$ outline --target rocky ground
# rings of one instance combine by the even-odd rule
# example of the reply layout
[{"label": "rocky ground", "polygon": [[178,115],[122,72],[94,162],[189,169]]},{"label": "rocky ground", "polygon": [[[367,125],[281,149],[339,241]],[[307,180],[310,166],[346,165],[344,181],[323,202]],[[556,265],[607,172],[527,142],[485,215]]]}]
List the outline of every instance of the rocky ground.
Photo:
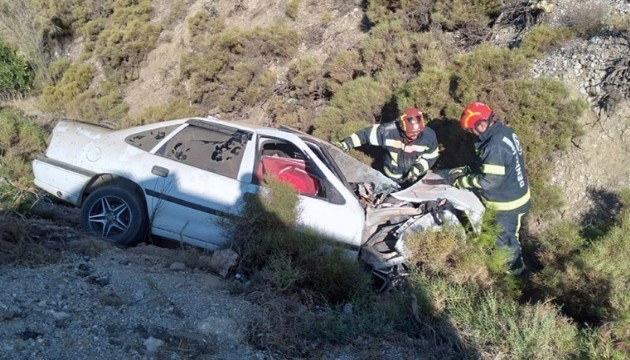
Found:
[{"label": "rocky ground", "polygon": [[[244,297],[230,292],[230,281],[208,271],[188,267],[185,262],[176,260],[180,250],[162,248],[150,245],[125,250],[111,247],[99,255],[91,256],[65,249],[59,260],[49,265],[33,267],[25,266],[0,266],[0,359],[264,359],[270,357],[246,344],[245,340],[251,315],[262,311]],[[64,248],[71,249],[81,241],[69,239]]]},{"label": "rocky ground", "polygon": [[[630,163],[630,102],[627,95],[630,88],[630,72],[627,68],[630,63],[630,39],[619,38],[612,33],[604,33],[594,36],[574,39],[536,61],[531,71],[534,77],[545,76],[557,79],[566,83],[576,97],[581,97],[589,103],[589,109],[581,121],[585,134],[573,140],[566,151],[560,152],[552,159],[554,171],[552,183],[562,189],[566,204],[557,212],[560,218],[575,220],[580,219],[587,224],[597,218],[611,217],[617,205],[615,192],[627,186],[630,175],[630,168],[626,164]],[[544,21],[553,26],[566,25],[576,18],[576,14],[585,13],[605,17],[630,14],[630,0],[609,0],[583,1],[553,0],[554,8]],[[625,73],[611,74],[616,69],[625,68]],[[538,223],[538,230],[544,230],[544,221]]]}]

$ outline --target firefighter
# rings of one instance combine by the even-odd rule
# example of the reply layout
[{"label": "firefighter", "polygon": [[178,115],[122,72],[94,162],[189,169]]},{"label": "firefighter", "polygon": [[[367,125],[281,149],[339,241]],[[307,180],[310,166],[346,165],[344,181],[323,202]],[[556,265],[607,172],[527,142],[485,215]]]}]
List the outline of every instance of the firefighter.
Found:
[{"label": "firefighter", "polygon": [[523,149],[517,136],[512,129],[495,119],[494,113],[485,103],[473,102],[466,107],[461,115],[460,122],[462,129],[478,137],[475,147],[478,158],[475,164],[469,167],[456,168],[450,171],[451,180],[456,188],[471,189],[481,198],[485,205],[495,210],[495,221],[501,228],[501,233],[497,236],[496,244],[500,247],[507,247],[510,251],[511,256],[508,263],[511,272],[517,275],[522,273],[525,269],[521,256],[521,246],[519,240],[519,231],[523,216],[527,214],[531,206],[530,193],[524,160]]},{"label": "firefighter", "polygon": [[383,167],[383,173],[391,179],[404,186],[408,186],[416,182],[433,166],[439,156],[436,134],[431,128],[425,127],[423,115],[417,107],[410,107],[403,111],[397,121],[374,125],[356,132],[335,144],[343,150],[347,151],[352,148],[367,144],[380,147],[385,149],[385,157]]}]

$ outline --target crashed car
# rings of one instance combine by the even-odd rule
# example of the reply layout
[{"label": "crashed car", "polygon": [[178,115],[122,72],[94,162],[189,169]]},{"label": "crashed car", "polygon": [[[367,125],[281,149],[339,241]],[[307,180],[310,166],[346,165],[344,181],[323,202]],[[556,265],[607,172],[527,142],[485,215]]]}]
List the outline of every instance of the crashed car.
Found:
[{"label": "crashed car", "polygon": [[132,245],[143,240],[147,233],[213,250],[224,247],[229,240],[217,220],[230,216],[238,216],[244,200],[244,194],[258,192],[267,174],[290,184],[299,195],[299,225],[312,229],[340,242],[374,269],[386,276],[405,261],[404,236],[408,232],[438,228],[445,223],[452,223],[473,231],[477,229],[485,207],[472,192],[451,187],[444,172],[430,172],[419,182],[402,190],[393,181],[322,140],[289,128],[268,128],[237,121],[222,121],[215,118],[185,118],[118,130],[76,121],[62,120],[54,127],[44,155],[38,156],[33,162],[34,182],[37,187],[62,200],[81,208],[81,225],[90,232],[120,245]]}]

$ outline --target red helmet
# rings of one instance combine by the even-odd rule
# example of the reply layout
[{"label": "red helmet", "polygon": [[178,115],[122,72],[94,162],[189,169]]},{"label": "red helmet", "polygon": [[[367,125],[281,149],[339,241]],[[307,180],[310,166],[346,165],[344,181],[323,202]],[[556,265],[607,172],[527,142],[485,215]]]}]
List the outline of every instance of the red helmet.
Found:
[{"label": "red helmet", "polygon": [[460,118],[460,122],[462,129],[466,130],[470,129],[474,129],[479,122],[489,119],[493,112],[486,104],[478,102],[472,102],[465,108]]},{"label": "red helmet", "polygon": [[424,121],[423,116],[419,109],[415,107],[411,107],[404,110],[401,115],[399,120],[399,124],[400,130],[404,135],[406,137],[411,140],[415,140],[420,134],[424,129]]}]

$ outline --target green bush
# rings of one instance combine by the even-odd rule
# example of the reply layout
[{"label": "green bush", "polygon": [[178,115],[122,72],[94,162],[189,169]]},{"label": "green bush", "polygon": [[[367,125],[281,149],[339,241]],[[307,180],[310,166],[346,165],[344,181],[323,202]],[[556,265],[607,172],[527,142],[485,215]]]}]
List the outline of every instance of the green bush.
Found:
[{"label": "green bush", "polygon": [[581,239],[576,233],[577,226],[565,225],[554,227],[540,240],[541,246],[539,257],[545,268],[535,276],[534,282],[542,291],[545,296],[561,304],[569,315],[596,325],[611,324],[611,339],[616,339],[617,346],[626,349],[630,347],[630,287],[627,280],[630,276],[629,250],[630,246],[630,195],[630,190],[625,190],[619,195],[622,207],[616,218],[615,225],[607,233],[592,241]]},{"label": "green bush", "polygon": [[400,108],[405,108],[413,105],[417,105],[424,115],[427,121],[431,118],[438,118],[446,105],[452,100],[449,94],[450,80],[450,73],[445,69],[434,67],[427,67],[416,77],[397,89],[396,96]]},{"label": "green bush", "polygon": [[358,128],[350,129],[346,129],[342,132],[339,132],[340,125],[353,121],[360,121],[365,127],[373,123],[380,113],[382,106],[391,95],[393,91],[388,87],[370,77],[365,76],[345,83],[332,99],[328,107],[326,107],[315,121],[314,128],[314,135],[324,139],[330,139],[334,138],[339,139],[349,135]]},{"label": "green bush", "polygon": [[293,292],[298,289],[310,294],[309,299],[327,304],[338,304],[350,300],[358,293],[369,289],[370,279],[369,274],[362,272],[356,259],[349,259],[347,254],[339,244],[312,232],[299,231],[295,228],[299,214],[297,193],[288,185],[271,178],[266,178],[267,185],[259,194],[248,197],[239,217],[231,219],[223,225],[233,239],[240,255],[242,270],[248,274],[262,271],[268,272],[271,283],[278,289],[289,292]]},{"label": "green bush", "polygon": [[198,11],[192,16],[188,20],[188,29],[191,35],[193,41],[198,37],[202,37],[208,34],[214,34],[219,33],[225,29],[224,19],[219,17],[211,17],[209,11]]},{"label": "green bush", "polygon": [[24,205],[29,203],[30,199],[29,192],[32,192],[33,184],[33,179],[31,163],[35,156],[43,152],[45,141],[45,136],[41,129],[30,119],[25,116],[21,111],[11,108],[0,109],[0,183],[3,187],[0,191],[0,208],[8,211],[23,210]]},{"label": "green bush", "polygon": [[[488,45],[480,45],[472,51],[457,57],[451,66],[452,75],[451,80],[454,86],[453,96],[458,103],[465,105],[472,101],[479,100],[484,94],[501,87],[502,82],[509,79],[516,79],[524,75],[531,63],[520,53],[509,49],[496,47]],[[446,117],[459,119],[462,109],[459,104],[456,109],[446,106]]]},{"label": "green bush", "polygon": [[298,16],[299,8],[300,4],[300,0],[288,0],[286,6],[285,14],[292,20],[296,20]]},{"label": "green bush", "polygon": [[43,94],[40,104],[44,110],[59,114],[62,113],[72,116],[72,110],[77,110],[72,108],[71,104],[76,101],[77,97],[88,90],[95,73],[94,67],[90,64],[74,64],[68,68],[61,79],[54,85],[49,86],[43,89]]},{"label": "green bush", "polygon": [[[216,33],[210,33],[205,36],[200,35],[194,46],[194,52],[183,56],[180,67],[181,79],[186,82],[190,100],[207,108],[217,107],[226,112],[239,111],[245,106],[250,106],[264,99],[272,93],[276,80],[275,74],[264,65],[273,59],[277,61],[285,61],[295,54],[300,38],[299,34],[285,25],[275,25],[267,28],[257,28],[249,30],[243,30],[236,28],[228,28]],[[202,26],[195,23],[189,23],[189,26]],[[248,60],[242,60],[245,54]]]},{"label": "green bush", "polygon": [[51,79],[53,84],[55,84],[61,80],[66,72],[70,67],[72,63],[70,59],[66,57],[60,57],[49,64],[49,71],[51,75]]},{"label": "green bush", "polygon": [[360,60],[360,54],[355,50],[346,50],[340,52],[329,58],[329,61],[324,66],[324,70],[326,74],[327,82],[327,90],[334,94],[340,89],[343,84],[353,79],[358,75],[362,73],[362,64]]},{"label": "green bush", "polygon": [[307,57],[296,61],[289,66],[287,77],[291,90],[291,94],[298,99],[311,96],[314,94],[321,94],[323,91],[323,81],[321,71],[321,65],[315,57]]},{"label": "green bush", "polygon": [[203,112],[199,107],[189,104],[185,99],[176,99],[164,105],[151,106],[147,108],[139,115],[135,117],[125,117],[119,124],[119,128],[125,128],[153,123],[168,120],[189,117],[202,116]]},{"label": "green bush", "polygon": [[117,24],[107,27],[99,34],[94,47],[94,53],[103,63],[109,71],[116,72],[119,76],[120,80],[124,81],[137,79],[138,73],[138,67],[145,58],[149,51],[155,47],[161,28],[159,25],[138,19],[129,19],[129,21],[122,24]]},{"label": "green bush", "polygon": [[524,37],[519,46],[519,49],[524,53],[526,57],[537,57],[561,45],[573,37],[573,32],[566,28],[554,28],[544,25],[537,25],[531,29],[528,35]]},{"label": "green bush", "polygon": [[[439,277],[428,276],[422,272],[413,271],[413,288],[418,299],[426,299],[430,302],[419,308],[432,322],[431,327],[451,336],[460,337],[462,342],[492,358],[501,357],[515,359],[548,359],[571,358],[579,355],[580,345],[577,328],[570,320],[560,314],[559,309],[547,303],[525,305],[521,305],[515,300],[503,296],[490,290],[482,290],[473,284],[456,284]],[[461,352],[461,348],[451,348],[450,351],[454,354]],[[444,329],[446,323],[450,328]]]},{"label": "green bush", "polygon": [[26,93],[30,90],[33,82],[34,74],[28,63],[16,54],[16,52],[10,48],[5,43],[0,42],[0,98],[5,98]]}]

